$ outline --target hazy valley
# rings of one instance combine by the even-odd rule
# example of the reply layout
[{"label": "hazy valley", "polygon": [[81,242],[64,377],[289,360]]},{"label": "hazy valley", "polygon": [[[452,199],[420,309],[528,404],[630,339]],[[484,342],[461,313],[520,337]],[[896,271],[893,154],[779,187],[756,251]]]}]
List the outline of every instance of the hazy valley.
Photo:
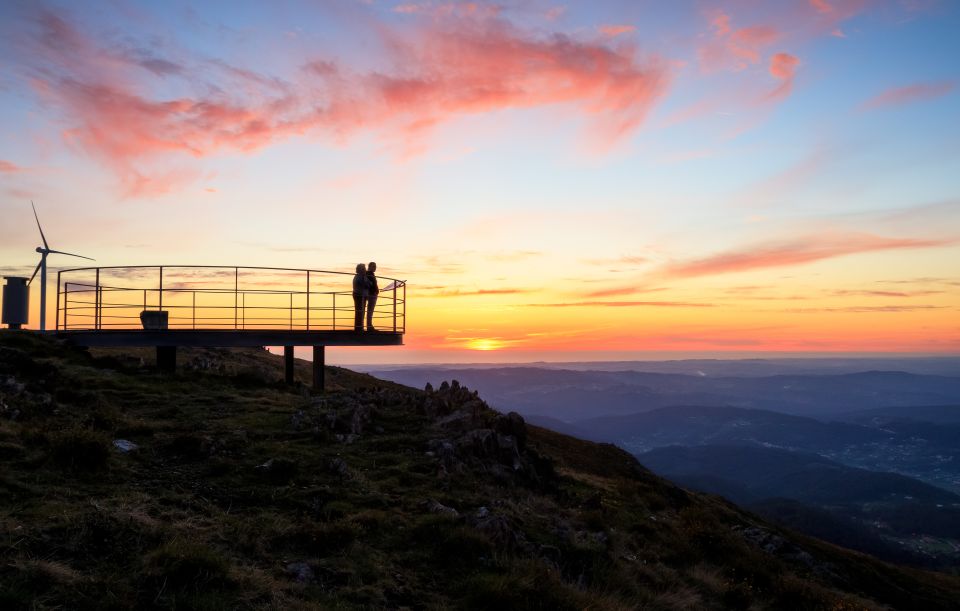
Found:
[{"label": "hazy valley", "polygon": [[[657,363],[617,363],[608,370],[591,370],[583,363],[570,370],[535,367],[406,368],[375,372],[378,376],[413,385],[451,376],[481,390],[495,408],[516,410],[532,422],[584,439],[613,443],[630,452],[652,470],[690,488],[718,494],[791,527],[892,560],[947,569],[960,565],[960,497],[960,375],[942,375],[960,371],[960,359],[811,359],[784,361],[684,361]],[[857,371],[863,367],[881,365],[901,367],[904,371]]]}]

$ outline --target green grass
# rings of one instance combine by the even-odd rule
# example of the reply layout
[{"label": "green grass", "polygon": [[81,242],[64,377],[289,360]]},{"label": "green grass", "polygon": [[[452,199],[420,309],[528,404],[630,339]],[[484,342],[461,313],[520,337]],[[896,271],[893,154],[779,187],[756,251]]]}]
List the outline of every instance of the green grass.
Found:
[{"label": "green grass", "polygon": [[[328,368],[329,392],[320,397],[279,383],[282,360],[261,350],[181,350],[179,373],[163,376],[154,369],[151,351],[83,351],[31,333],[0,333],[0,609],[107,608],[222,609],[409,609],[864,608],[896,607],[951,608],[960,597],[958,578],[902,569],[777,529],[717,498],[689,493],[649,473],[625,452],[529,426],[522,470],[503,469],[492,458],[462,455],[450,470],[427,452],[430,439],[457,439],[464,431],[436,426],[425,393],[338,368]],[[472,392],[445,391],[439,410],[474,412]],[[780,551],[770,553],[741,534],[752,527],[780,539]],[[352,414],[359,405],[372,408],[360,436],[351,437]],[[497,415],[484,406],[472,427],[492,426]],[[122,454],[111,445],[118,437],[138,444],[139,450]],[[455,509],[456,517],[430,511],[433,502]],[[309,379],[309,363],[297,362],[298,378]]]}]

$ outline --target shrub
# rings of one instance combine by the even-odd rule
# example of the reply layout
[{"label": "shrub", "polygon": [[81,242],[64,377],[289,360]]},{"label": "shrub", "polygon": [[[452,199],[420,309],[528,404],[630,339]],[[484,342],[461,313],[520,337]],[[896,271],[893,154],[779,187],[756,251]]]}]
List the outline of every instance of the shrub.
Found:
[{"label": "shrub", "polygon": [[229,562],[214,550],[203,544],[182,539],[173,539],[149,554],[145,560],[148,575],[168,581],[168,587],[177,590],[200,590],[204,588],[222,586],[228,584]]},{"label": "shrub", "polygon": [[333,523],[319,524],[309,524],[302,527],[295,535],[296,542],[314,554],[322,557],[335,553],[344,549],[356,540],[360,533],[360,529],[357,525],[347,521],[338,521]]},{"label": "shrub", "polygon": [[109,437],[102,433],[88,429],[74,428],[58,432],[50,437],[50,454],[56,464],[67,470],[77,472],[93,472],[103,470],[108,465],[111,449],[111,443]]},{"label": "shrub", "polygon": [[429,552],[429,560],[439,566],[452,568],[473,566],[479,559],[492,557],[495,548],[487,536],[475,529],[461,524],[445,516],[437,515],[429,515],[420,519],[418,524],[408,531],[411,548]]},{"label": "shrub", "polygon": [[515,565],[507,574],[494,574],[486,573],[473,576],[464,585],[463,608],[473,609],[556,610],[585,608],[578,594],[559,580],[558,576],[541,565],[529,561]]}]

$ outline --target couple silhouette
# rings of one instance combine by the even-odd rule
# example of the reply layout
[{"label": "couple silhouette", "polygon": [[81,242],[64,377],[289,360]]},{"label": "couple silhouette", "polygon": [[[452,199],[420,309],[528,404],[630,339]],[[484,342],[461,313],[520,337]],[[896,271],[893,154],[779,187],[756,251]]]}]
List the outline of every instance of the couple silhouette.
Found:
[{"label": "couple silhouette", "polygon": [[355,332],[363,331],[364,308],[366,308],[366,331],[375,331],[373,324],[373,316],[379,292],[377,281],[375,273],[377,266],[375,262],[371,262],[367,265],[357,264],[356,273],[353,279],[353,297],[355,309]]}]

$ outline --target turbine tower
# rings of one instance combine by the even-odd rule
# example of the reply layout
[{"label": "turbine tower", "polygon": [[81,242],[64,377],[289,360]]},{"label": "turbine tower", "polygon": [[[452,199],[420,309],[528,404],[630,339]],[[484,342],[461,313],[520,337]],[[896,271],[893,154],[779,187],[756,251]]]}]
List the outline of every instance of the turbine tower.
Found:
[{"label": "turbine tower", "polygon": [[48,254],[59,254],[77,257],[93,261],[94,259],[84,256],[51,249],[46,241],[35,207],[31,199],[31,204],[43,244],[43,247],[38,246],[35,251],[41,255],[41,259],[27,284],[31,285],[39,270],[41,277],[40,321],[40,331],[46,331],[46,300],[47,278],[47,269],[46,262]]}]

